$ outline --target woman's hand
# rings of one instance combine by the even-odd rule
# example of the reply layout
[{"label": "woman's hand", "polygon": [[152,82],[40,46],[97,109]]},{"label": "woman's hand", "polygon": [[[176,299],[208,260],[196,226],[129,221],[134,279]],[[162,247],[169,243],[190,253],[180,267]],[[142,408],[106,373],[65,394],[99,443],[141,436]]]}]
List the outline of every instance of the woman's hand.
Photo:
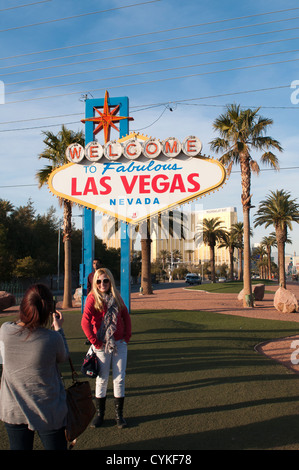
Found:
[{"label": "woman's hand", "polygon": [[62,328],[62,323],[63,325],[64,319],[62,314],[60,311],[56,310],[54,314],[53,312],[53,320],[52,327],[53,327],[55,331],[57,331]]}]

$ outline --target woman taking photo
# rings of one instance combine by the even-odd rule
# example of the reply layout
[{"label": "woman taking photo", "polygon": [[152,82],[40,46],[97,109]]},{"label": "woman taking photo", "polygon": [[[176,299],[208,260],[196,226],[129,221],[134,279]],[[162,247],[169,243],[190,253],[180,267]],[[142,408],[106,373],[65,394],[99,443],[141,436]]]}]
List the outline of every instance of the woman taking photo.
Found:
[{"label": "woman taking photo", "polygon": [[[54,309],[53,295],[45,285],[35,284],[28,289],[20,305],[19,318],[18,322],[5,322],[0,329],[0,339],[3,357],[3,370],[1,379],[0,398],[0,418],[5,424],[9,439],[11,450],[33,450],[34,432],[37,430],[45,450],[67,450],[65,431],[67,408],[65,391],[58,368],[58,363],[68,360],[68,350],[62,328],[63,320],[62,314]],[[47,328],[52,321],[53,331]]]},{"label": "woman taking photo", "polygon": [[92,424],[93,427],[98,427],[102,425],[105,412],[106,397],[110,367],[112,363],[113,388],[116,418],[116,423],[119,428],[126,426],[126,422],[123,417],[123,409],[125,393],[125,379],[127,359],[127,345],[131,336],[131,320],[127,309],[116,287],[112,273],[107,268],[99,268],[94,275],[92,290],[87,297],[81,323],[82,328],[87,338],[95,351],[100,364],[100,374],[96,379],[96,390],[95,390],[97,414]]}]

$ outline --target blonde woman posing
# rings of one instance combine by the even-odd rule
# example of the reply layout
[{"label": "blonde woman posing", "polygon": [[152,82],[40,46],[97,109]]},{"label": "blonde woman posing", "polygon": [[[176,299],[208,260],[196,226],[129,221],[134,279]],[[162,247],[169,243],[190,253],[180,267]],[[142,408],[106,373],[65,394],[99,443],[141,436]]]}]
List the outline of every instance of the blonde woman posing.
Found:
[{"label": "blonde woman posing", "polygon": [[116,418],[117,427],[122,428],[127,425],[123,417],[123,409],[125,393],[125,381],[127,358],[127,345],[131,336],[131,320],[127,309],[116,287],[112,273],[107,268],[100,268],[95,272],[91,291],[87,297],[81,323],[82,328],[86,336],[95,351],[100,363],[100,374],[96,379],[96,387],[95,392],[97,413],[92,424],[93,427],[97,427],[102,426],[105,412],[106,398],[110,367],[112,365],[113,388]]}]

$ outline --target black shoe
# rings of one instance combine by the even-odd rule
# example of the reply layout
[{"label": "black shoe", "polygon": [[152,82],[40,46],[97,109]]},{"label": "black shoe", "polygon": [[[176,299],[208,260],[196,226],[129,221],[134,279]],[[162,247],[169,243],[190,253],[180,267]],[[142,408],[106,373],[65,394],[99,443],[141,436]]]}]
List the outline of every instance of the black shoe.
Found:
[{"label": "black shoe", "polygon": [[114,402],[115,406],[116,422],[118,428],[121,429],[127,426],[126,420],[123,417],[123,411],[124,397],[120,398],[115,398]]},{"label": "black shoe", "polygon": [[94,428],[98,428],[98,427],[102,426],[104,420],[105,410],[106,397],[102,397],[104,398],[96,398],[96,406],[97,412],[90,426]]}]

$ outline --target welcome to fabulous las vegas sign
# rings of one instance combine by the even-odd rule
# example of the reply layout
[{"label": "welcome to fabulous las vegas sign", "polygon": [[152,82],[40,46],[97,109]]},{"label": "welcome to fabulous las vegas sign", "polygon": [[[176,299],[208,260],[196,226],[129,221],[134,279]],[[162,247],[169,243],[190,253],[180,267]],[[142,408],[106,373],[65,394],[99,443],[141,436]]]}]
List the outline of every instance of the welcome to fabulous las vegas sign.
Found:
[{"label": "welcome to fabulous las vegas sign", "polygon": [[226,177],[226,170],[220,162],[212,158],[201,155],[202,144],[196,136],[189,136],[182,142],[175,138],[168,138],[162,142],[144,135],[133,133],[116,141],[109,141],[103,146],[96,141],[91,142],[84,148],[79,144],[73,144],[68,147],[66,155],[70,163],[56,169],[51,174],[48,183],[50,189],[53,194],[99,212],[108,214],[126,222],[136,224],[147,218],[191,201],[215,190],[224,184]]},{"label": "welcome to fabulous las vegas sign", "polygon": [[196,136],[189,136],[181,143],[177,138],[171,137],[163,141],[136,133],[132,133],[115,141],[110,140],[111,127],[118,130],[114,123],[124,120],[131,121],[132,117],[116,115],[120,110],[119,104],[110,110],[109,94],[107,90],[101,111],[94,106],[94,116],[85,118],[82,122],[92,122],[94,126],[93,135],[103,130],[105,143],[103,147],[96,139],[86,145],[85,149],[78,143],[71,144],[65,152],[69,163],[55,169],[49,177],[48,184],[50,191],[57,196],[102,213],[105,213],[124,221],[136,224],[145,219],[196,199],[217,189],[225,183],[226,173],[224,166],[218,161],[201,154],[202,143]]}]

